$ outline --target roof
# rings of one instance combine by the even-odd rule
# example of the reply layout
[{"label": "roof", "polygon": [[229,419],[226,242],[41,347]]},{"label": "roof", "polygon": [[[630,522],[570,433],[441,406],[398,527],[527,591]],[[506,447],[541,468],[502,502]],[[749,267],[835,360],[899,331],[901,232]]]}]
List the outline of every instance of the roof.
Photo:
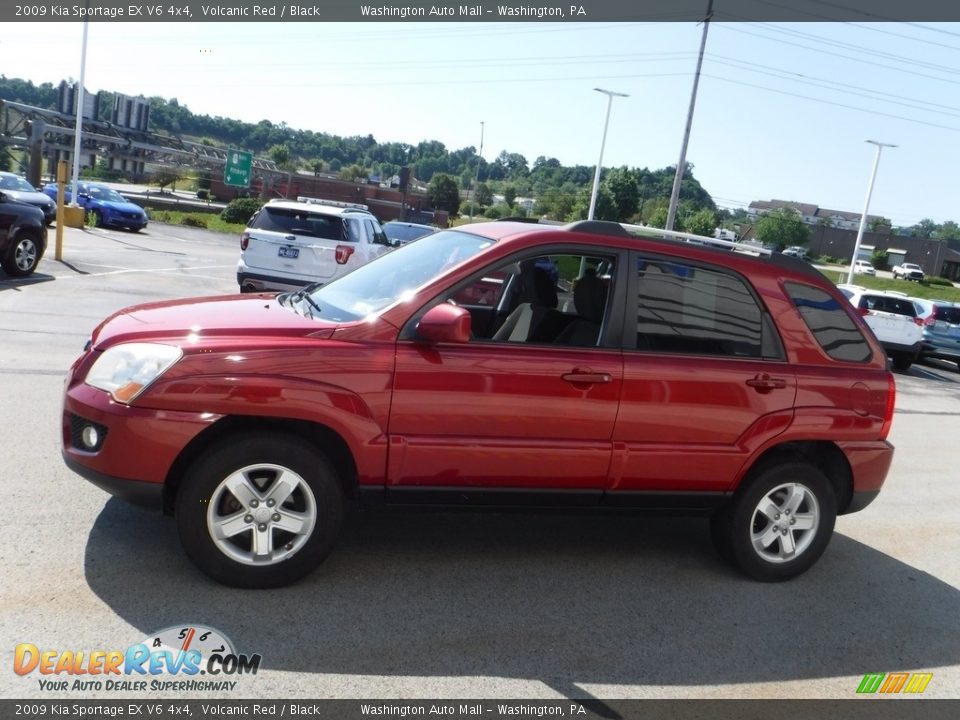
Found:
[{"label": "roof", "polygon": [[303,210],[307,209],[314,212],[331,215],[341,215],[349,213],[359,213],[371,215],[369,208],[365,205],[304,197],[300,196],[296,200],[284,199],[272,199],[264,207],[277,207],[285,209]]}]

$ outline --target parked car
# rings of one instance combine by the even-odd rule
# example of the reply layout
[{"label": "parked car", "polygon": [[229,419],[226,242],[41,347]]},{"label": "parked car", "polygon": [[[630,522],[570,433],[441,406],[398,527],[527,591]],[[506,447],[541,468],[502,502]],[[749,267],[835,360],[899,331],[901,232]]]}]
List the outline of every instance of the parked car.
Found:
[{"label": "parked car", "polygon": [[[708,514],[719,552],[751,578],[783,581],[809,569],[829,543],[836,515],[861,510],[879,493],[894,453],[886,439],[893,419],[895,386],[882,348],[848,302],[824,276],[797,258],[718,249],[681,240],[648,237],[658,230],[589,220],[560,227],[512,222],[488,222],[440,231],[398,248],[322,286],[272,295],[206,297],[133,306],[101,322],[66,377],[62,419],[63,455],[68,466],[110,493],[173,514],[185,552],[198,567],[221,583],[264,588],[292,582],[313,570],[333,548],[348,505],[401,504],[663,510]],[[549,258],[561,277],[553,284],[540,259]]]},{"label": "parked car", "polygon": [[890,357],[895,369],[905,371],[919,358],[923,348],[923,323],[917,312],[917,308],[912,299],[902,293],[871,290],[858,286],[842,284],[838,286],[841,291],[864,318]]},{"label": "parked car", "polygon": [[919,281],[923,280],[925,276],[923,270],[919,265],[912,263],[903,263],[892,268],[893,279],[899,279]]},{"label": "parked car", "polygon": [[789,256],[805,259],[807,258],[807,249],[801,246],[792,246],[783,250],[783,254]]},{"label": "parked car", "polygon": [[42,211],[46,225],[50,225],[56,219],[56,203],[45,194],[39,191],[25,179],[10,172],[0,171],[0,191],[4,192],[8,198],[29,204],[38,208]]},{"label": "parked car", "polygon": [[392,246],[399,246],[435,232],[438,228],[428,225],[398,221],[389,221],[382,226],[384,232],[389,240]]},{"label": "parked car", "polygon": [[930,357],[952,361],[958,364],[958,370],[960,370],[960,305],[940,300],[912,298],[918,309],[918,314],[922,321],[924,347],[921,353],[922,358]]},{"label": "parked car", "polygon": [[[148,217],[143,208],[127,199],[115,190],[104,184],[82,181],[78,183],[77,204],[83,208],[87,217],[92,219],[97,227],[117,227],[137,232],[147,227]],[[42,188],[44,193],[55,200],[57,195],[58,183],[49,183]],[[64,191],[64,203],[73,203],[72,184],[68,184]]]},{"label": "parked car", "polygon": [[854,264],[854,274],[863,274],[872,276],[876,276],[876,271],[871,262],[864,260],[856,260]]},{"label": "parked car", "polygon": [[301,197],[296,200],[274,200],[264,205],[251,219],[240,240],[241,252],[237,269],[237,281],[242,292],[297,289],[313,283],[325,284],[363,265],[391,249],[391,244],[375,216],[363,205]]},{"label": "parked car", "polygon": [[0,265],[7,274],[13,277],[26,277],[34,272],[46,249],[47,233],[43,212],[35,206],[10,197],[5,190],[0,190]]}]

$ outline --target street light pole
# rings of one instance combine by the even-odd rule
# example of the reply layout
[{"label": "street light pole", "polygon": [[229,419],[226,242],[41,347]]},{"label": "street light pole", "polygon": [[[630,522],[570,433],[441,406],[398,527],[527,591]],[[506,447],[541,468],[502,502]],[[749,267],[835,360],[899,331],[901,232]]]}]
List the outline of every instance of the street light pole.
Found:
[{"label": "street light pole", "polygon": [[857,235],[846,282],[849,284],[853,284],[854,271],[866,225],[869,205],[871,198],[881,154],[884,147],[896,148],[897,145],[871,140],[865,142],[875,145],[877,149],[868,188],[863,211],[860,221]]},{"label": "street light pole", "polygon": [[484,121],[481,121],[481,139],[474,181],[474,186],[471,195],[471,206],[469,219],[472,223],[473,217],[476,192],[479,179],[480,163],[481,165],[484,137],[484,129],[485,125]]},{"label": "street light pole", "polygon": [[592,220],[594,216],[599,187],[599,184],[606,138],[607,134],[613,97],[628,97],[629,95],[599,88],[593,88],[596,91],[608,96],[608,102],[604,127],[599,157],[597,162],[593,184],[590,204],[588,214],[588,220]]},{"label": "street light pole", "polygon": [[77,91],[76,121],[74,144],[72,178],[71,207],[77,207],[78,186],[83,110],[86,55],[88,32],[88,21],[83,21],[83,27],[80,75]]}]

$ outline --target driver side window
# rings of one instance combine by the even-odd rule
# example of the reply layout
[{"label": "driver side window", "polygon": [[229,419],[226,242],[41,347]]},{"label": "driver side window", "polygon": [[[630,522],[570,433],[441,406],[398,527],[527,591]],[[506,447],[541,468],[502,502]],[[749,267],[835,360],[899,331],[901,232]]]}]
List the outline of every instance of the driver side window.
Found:
[{"label": "driver side window", "polygon": [[447,298],[471,312],[474,342],[516,343],[589,347],[597,345],[608,314],[607,310],[613,275],[614,258],[576,254],[547,254],[524,257],[493,268],[452,292]]}]

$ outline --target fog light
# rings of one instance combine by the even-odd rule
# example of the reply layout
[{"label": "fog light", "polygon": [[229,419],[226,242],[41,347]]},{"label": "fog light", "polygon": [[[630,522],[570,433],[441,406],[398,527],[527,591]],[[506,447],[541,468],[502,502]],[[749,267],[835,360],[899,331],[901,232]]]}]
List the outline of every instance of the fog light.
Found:
[{"label": "fog light", "polygon": [[92,425],[85,425],[81,434],[81,439],[86,448],[93,450],[98,446],[100,439],[100,435],[96,427]]}]

